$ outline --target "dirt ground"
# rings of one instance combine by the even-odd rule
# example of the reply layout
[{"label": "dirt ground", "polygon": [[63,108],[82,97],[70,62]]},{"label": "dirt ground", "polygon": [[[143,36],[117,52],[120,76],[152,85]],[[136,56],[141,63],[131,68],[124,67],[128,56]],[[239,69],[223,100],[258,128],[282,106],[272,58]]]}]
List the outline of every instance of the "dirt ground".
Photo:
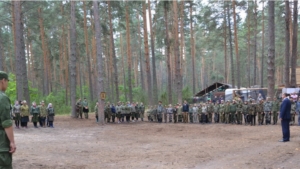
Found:
[{"label": "dirt ground", "polygon": [[13,156],[13,167],[16,169],[52,169],[56,168],[63,169],[106,169],[110,168],[117,169],[125,169],[129,168],[140,169],[144,168],[151,169],[183,169],[187,168],[212,169],[233,169],[250,168],[257,169],[284,168],[286,169],[299,168],[300,162],[300,126],[291,126],[291,141],[286,143],[277,142],[282,136],[280,125],[258,126],[250,126],[215,124],[209,124],[205,125],[197,124],[178,124],[166,123],[139,122],[127,124],[108,124],[104,126],[99,126],[94,119],[85,120],[77,119],[73,119],[67,116],[56,116],[56,120],[54,124],[55,128],[42,128],[36,129],[30,124],[28,129],[15,129],[15,135],[17,147],[17,151]]}]

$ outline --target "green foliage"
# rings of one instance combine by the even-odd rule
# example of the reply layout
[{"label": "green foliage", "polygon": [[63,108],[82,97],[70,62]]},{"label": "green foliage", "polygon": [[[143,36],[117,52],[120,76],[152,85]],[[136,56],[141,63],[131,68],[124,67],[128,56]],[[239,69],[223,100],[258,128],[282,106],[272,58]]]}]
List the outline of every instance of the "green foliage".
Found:
[{"label": "green foliage", "polygon": [[188,86],[186,86],[182,91],[182,96],[183,100],[188,100],[193,96],[192,92]]}]

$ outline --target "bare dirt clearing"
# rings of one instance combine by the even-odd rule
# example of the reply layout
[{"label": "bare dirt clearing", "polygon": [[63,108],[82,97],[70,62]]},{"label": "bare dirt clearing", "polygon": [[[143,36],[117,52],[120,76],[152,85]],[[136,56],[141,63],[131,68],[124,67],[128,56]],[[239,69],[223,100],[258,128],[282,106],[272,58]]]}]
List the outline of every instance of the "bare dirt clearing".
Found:
[{"label": "bare dirt clearing", "polygon": [[13,158],[13,165],[14,169],[57,168],[61,169],[66,168],[83,169],[132,168],[136,169],[145,168],[173,169],[194,168],[239,168],[251,168],[255,169],[260,168],[286,168],[290,169],[295,168],[299,168],[300,160],[300,127],[296,126],[291,126],[291,142],[285,143],[278,142],[282,135],[280,125],[258,126],[254,126],[214,124],[205,125],[197,124],[182,124],[141,122],[126,124],[108,124],[104,126],[99,126],[94,119],[85,120],[77,119],[72,119],[67,116],[57,116],[54,123],[55,129],[45,128],[34,129],[30,123],[30,129],[15,129],[15,135],[17,146],[17,151]]}]

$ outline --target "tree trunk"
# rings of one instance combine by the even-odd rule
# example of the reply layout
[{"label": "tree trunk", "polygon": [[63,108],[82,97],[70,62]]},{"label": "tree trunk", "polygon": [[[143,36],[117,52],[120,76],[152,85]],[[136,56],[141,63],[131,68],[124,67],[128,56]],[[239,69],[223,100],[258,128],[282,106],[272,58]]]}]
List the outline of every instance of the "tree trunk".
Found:
[{"label": "tree trunk", "polygon": [[224,82],[227,83],[228,83],[228,67],[227,52],[227,28],[226,17],[226,13],[225,0],[224,2],[224,20],[223,25],[224,25],[223,29],[224,43],[224,67],[225,65],[224,70],[225,68],[224,75],[224,80],[225,78]]},{"label": "tree trunk", "polygon": [[124,92],[124,96],[126,101],[127,101],[127,97],[126,86],[126,81],[125,70],[125,66],[124,62],[125,62],[123,51],[123,46],[122,33],[120,33],[120,47],[122,59],[122,66],[123,78]]},{"label": "tree trunk", "polygon": [[227,9],[227,15],[228,19],[227,19],[228,21],[229,35],[230,52],[230,55],[231,59],[230,57],[231,67],[231,75],[232,85],[234,89],[235,87],[235,82],[234,71],[235,73],[234,68],[233,53],[232,38],[231,26],[230,19],[230,15],[229,6]]},{"label": "tree trunk", "polygon": [[196,83],[195,78],[196,80],[195,73],[195,59],[194,44],[193,26],[193,13],[192,15],[193,9],[192,10],[193,6],[193,2],[190,2],[190,43],[191,49],[192,65],[192,84],[193,94],[197,93],[196,92],[196,88],[195,83]]},{"label": "tree trunk", "polygon": [[264,84],[263,82],[264,80],[264,0],[261,2],[263,3],[262,6],[262,53],[261,57],[262,55],[261,62],[261,81],[260,79],[261,84],[261,88],[263,88]]},{"label": "tree trunk", "polygon": [[[188,80],[187,76],[188,74],[187,67],[188,69],[186,55],[184,54],[185,52],[185,47],[184,24],[184,6],[185,2],[183,1],[181,1],[180,8],[180,33],[182,36],[180,37],[180,41],[179,46],[180,44],[180,71],[181,81],[181,85],[183,85],[183,80],[182,78],[186,76],[186,81],[185,79],[186,83]],[[175,64],[174,64],[176,67],[177,60],[176,60],[177,58],[175,56]],[[178,34],[177,31],[176,34]],[[184,70],[185,67],[185,72]],[[178,29],[178,26],[177,27]],[[179,39],[178,41],[179,42]]]},{"label": "tree trunk", "polygon": [[248,9],[247,16],[248,14],[247,19],[247,29],[248,27],[247,36],[247,56],[248,54],[247,59],[248,63],[247,70],[248,74],[247,72],[248,76],[248,86],[250,89],[251,85],[251,65],[250,46],[251,48],[250,42],[251,44],[250,36],[251,32],[250,31],[250,23],[251,19],[250,17],[251,9],[249,4],[251,3],[248,0]]},{"label": "tree trunk", "polygon": [[292,48],[291,65],[291,84],[290,82],[291,87],[297,87],[296,75],[297,61],[297,46],[298,28],[298,0],[294,0],[293,17],[293,31],[292,44]]},{"label": "tree trunk", "polygon": [[106,2],[108,3],[109,17],[110,34],[110,44],[113,61],[114,75],[113,74],[114,78],[114,81],[116,93],[116,100],[119,101],[119,90],[118,73],[117,64],[117,60],[115,52],[115,47],[113,35],[113,27],[112,23],[111,8],[110,1]]},{"label": "tree trunk", "polygon": [[103,112],[105,104],[104,106],[104,100],[101,99],[100,94],[102,92],[104,92],[104,88],[103,73],[103,68],[102,53],[101,34],[101,28],[99,14],[99,10],[98,3],[97,1],[93,1],[94,10],[95,28],[96,41],[97,51],[97,67],[98,81],[97,85],[98,87],[98,91],[97,93],[99,97],[98,100],[98,110],[99,124],[105,125],[104,124],[104,114]]},{"label": "tree trunk", "polygon": [[168,24],[169,24],[168,19],[168,2],[164,2],[164,16],[165,20],[166,36],[166,41],[165,39],[166,45],[165,43],[166,49],[167,66],[168,80],[168,99],[170,105],[172,102],[172,81],[171,66],[170,49],[169,33],[169,29]]},{"label": "tree trunk", "polygon": [[43,95],[45,96],[49,94],[49,82],[48,71],[49,73],[48,64],[48,51],[45,38],[45,34],[44,30],[42,14],[42,9],[40,8],[38,8],[39,19],[40,35],[42,44],[43,58],[43,62],[44,66],[43,71],[44,69],[43,84]]},{"label": "tree trunk", "polygon": [[149,52],[148,37],[147,26],[146,9],[146,5],[144,1],[143,6],[143,14],[144,30],[144,42],[145,54],[146,70],[148,86],[148,101],[149,105],[153,105],[154,104],[152,96],[152,87],[151,78],[150,61]]},{"label": "tree trunk", "polygon": [[237,68],[237,86],[239,90],[240,88],[241,83],[240,81],[241,77],[240,79],[240,63],[239,56],[238,45],[237,32],[237,28],[236,24],[237,26],[235,7],[235,2],[237,1],[233,0],[232,3],[233,8],[233,12],[234,28],[234,33],[235,49],[236,58]]},{"label": "tree trunk", "polygon": [[132,91],[131,72],[132,67],[131,54],[130,37],[130,28],[129,11],[128,2],[126,2],[126,10],[125,8],[126,12],[126,33],[127,49],[127,54],[128,70],[128,79],[129,95],[129,99],[131,103],[133,100]]},{"label": "tree trunk", "polygon": [[13,1],[14,13],[14,21],[15,43],[14,41],[15,47],[15,51],[16,61],[15,65],[16,73],[16,78],[17,96],[17,100],[23,100],[24,98],[23,80],[22,73],[22,64],[23,58],[21,57],[26,57],[21,55],[23,54],[22,50],[22,43],[21,39],[23,35],[21,28],[22,30],[21,23],[22,25],[21,16],[21,2],[19,1]]},{"label": "tree trunk", "polygon": [[2,44],[2,30],[0,30],[0,70],[4,70],[4,66],[2,66],[6,63],[4,63],[5,59],[4,58],[3,52],[2,49],[3,51]]},{"label": "tree trunk", "polygon": [[144,76],[144,61],[142,55],[142,43],[141,36],[141,32],[139,13],[137,13],[138,25],[138,31],[139,47],[140,63],[139,62],[140,66],[140,77],[141,75],[140,81],[142,89],[143,91],[147,90],[145,89]]},{"label": "tree trunk", "polygon": [[272,100],[274,97],[275,78],[274,74],[275,72],[275,21],[274,17],[275,13],[275,6],[274,4],[275,2],[271,0],[269,0],[268,5],[268,34],[269,38],[268,40],[269,44],[268,55],[268,95]]},{"label": "tree trunk", "polygon": [[92,79],[91,75],[92,77],[91,64],[90,60],[89,45],[89,40],[87,26],[86,9],[86,5],[84,0],[83,2],[84,18],[84,29],[85,43],[85,47],[87,60],[87,64],[89,84],[90,101],[94,100],[93,99],[93,90]]},{"label": "tree trunk", "polygon": [[176,91],[178,95],[177,98],[177,103],[182,103],[182,79],[180,71],[181,62],[180,57],[179,47],[178,34],[178,23],[177,6],[177,1],[173,1],[173,15],[174,25],[173,23],[174,29],[174,50],[176,61],[176,69],[175,73],[176,79],[176,85],[177,89]]},{"label": "tree trunk", "polygon": [[255,0],[254,3],[254,25],[255,23],[254,28],[254,63],[253,61],[254,65],[253,63],[254,68],[253,81],[254,81],[253,84],[256,85],[257,83],[257,73],[256,75],[257,71],[257,21],[258,19],[257,14],[258,16],[257,9],[257,1]]},{"label": "tree trunk", "polygon": [[[70,74],[70,90],[71,104],[72,110],[71,115],[74,119],[76,116],[76,111],[75,107],[76,101],[76,62],[76,25],[75,8],[76,4],[75,0],[70,2],[71,6],[71,16],[70,29],[70,40],[69,38],[70,44],[70,60],[71,60],[69,64]],[[98,109],[101,110],[103,109]]]},{"label": "tree trunk", "polygon": [[154,34],[152,26],[152,21],[151,8],[151,4],[150,6],[151,1],[148,1],[148,6],[149,18],[149,22],[151,42],[151,46],[152,62],[152,72],[153,82],[152,80],[153,84],[153,102],[156,103],[158,102],[158,97],[157,84],[156,67],[155,51]]},{"label": "tree trunk", "polygon": [[290,55],[290,30],[289,26],[290,22],[290,12],[289,1],[285,1],[285,20],[286,24],[285,34],[285,60],[284,77],[284,83],[286,88],[290,86],[289,84],[290,70],[289,63],[291,62],[289,61]]}]

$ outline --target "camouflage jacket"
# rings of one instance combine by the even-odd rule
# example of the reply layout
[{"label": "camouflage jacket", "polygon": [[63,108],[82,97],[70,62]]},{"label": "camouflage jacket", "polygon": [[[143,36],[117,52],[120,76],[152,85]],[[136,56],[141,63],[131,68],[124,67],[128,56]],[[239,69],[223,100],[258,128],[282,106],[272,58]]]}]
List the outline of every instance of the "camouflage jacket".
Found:
[{"label": "camouflage jacket", "polygon": [[256,105],[256,112],[263,112],[263,105],[264,104],[260,103]]},{"label": "camouflage jacket", "polygon": [[242,108],[242,112],[245,113],[249,113],[249,105],[247,104],[243,104]]},{"label": "camouflage jacket", "polygon": [[231,113],[235,113],[237,110],[237,104],[233,103],[231,104],[230,105],[230,111]]},{"label": "camouflage jacket", "polygon": [[264,111],[267,112],[268,112],[272,111],[272,102],[268,101],[267,100],[264,104]]},{"label": "camouflage jacket", "polygon": [[272,106],[272,111],[278,112],[280,108],[280,103],[277,99],[276,101],[273,101]]},{"label": "camouflage jacket", "polygon": [[214,107],[214,113],[219,113],[220,109],[220,105],[218,104],[217,103]]},{"label": "camouflage jacket", "polygon": [[256,115],[256,111],[257,105],[255,104],[249,104],[248,108],[250,116],[251,115]]},{"label": "camouflage jacket", "polygon": [[243,103],[240,101],[238,102],[236,108],[237,106],[236,111],[238,112],[242,112],[243,110]]}]

